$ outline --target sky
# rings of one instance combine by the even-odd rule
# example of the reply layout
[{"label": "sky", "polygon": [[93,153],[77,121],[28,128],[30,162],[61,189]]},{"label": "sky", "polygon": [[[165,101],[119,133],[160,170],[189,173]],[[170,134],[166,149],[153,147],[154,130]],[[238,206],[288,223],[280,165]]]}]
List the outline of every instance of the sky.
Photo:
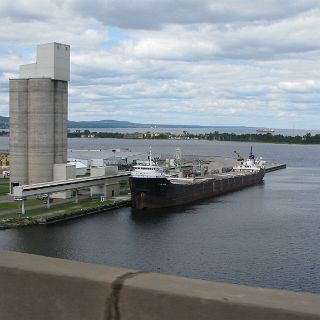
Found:
[{"label": "sky", "polygon": [[8,79],[18,77],[18,65],[36,62],[36,44],[55,42],[71,45],[71,80],[69,84],[69,120],[123,120],[141,123],[225,126],[248,126],[272,128],[305,129],[320,129],[320,98],[320,0],[133,0],[0,0],[0,115],[8,117],[9,111]]}]

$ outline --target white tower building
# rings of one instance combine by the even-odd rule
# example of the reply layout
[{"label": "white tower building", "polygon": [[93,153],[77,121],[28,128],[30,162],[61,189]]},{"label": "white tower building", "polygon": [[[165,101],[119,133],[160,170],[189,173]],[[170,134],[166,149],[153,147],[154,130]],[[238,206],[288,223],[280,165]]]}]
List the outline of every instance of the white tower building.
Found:
[{"label": "white tower building", "polygon": [[70,78],[70,45],[55,43],[50,43],[37,46],[37,58],[36,63],[20,66],[20,78],[10,80],[10,157],[11,187],[18,185],[52,181],[54,164],[67,163],[67,122],[68,100],[68,82]]}]

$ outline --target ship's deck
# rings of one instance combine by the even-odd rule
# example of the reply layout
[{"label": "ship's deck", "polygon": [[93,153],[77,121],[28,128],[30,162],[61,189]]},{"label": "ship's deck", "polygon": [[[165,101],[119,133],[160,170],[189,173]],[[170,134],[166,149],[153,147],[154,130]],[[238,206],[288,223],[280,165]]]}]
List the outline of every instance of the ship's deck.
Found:
[{"label": "ship's deck", "polygon": [[182,178],[176,177],[169,177],[168,179],[171,183],[176,184],[182,184],[189,185],[198,183],[202,183],[206,181],[215,180],[221,180],[231,178],[235,178],[241,176],[245,176],[250,175],[256,173],[254,172],[236,172],[232,171],[232,172],[223,173],[219,174],[209,174],[203,177],[186,177]]}]

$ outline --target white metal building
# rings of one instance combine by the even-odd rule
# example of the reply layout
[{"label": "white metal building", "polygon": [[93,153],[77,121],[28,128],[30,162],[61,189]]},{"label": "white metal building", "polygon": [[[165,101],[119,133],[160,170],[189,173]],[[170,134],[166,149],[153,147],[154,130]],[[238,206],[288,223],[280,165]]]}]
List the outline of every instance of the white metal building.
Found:
[{"label": "white metal building", "polygon": [[67,163],[70,165],[71,165],[75,166],[76,174],[77,178],[79,176],[83,176],[87,174],[88,166],[84,165],[82,162],[78,161],[71,161]]},{"label": "white metal building", "polygon": [[96,167],[112,165],[118,165],[133,164],[140,161],[144,161],[148,160],[149,152],[133,152],[127,149],[118,149],[96,150],[80,150],[68,149],[68,161],[75,159],[82,162],[87,161],[90,167]]}]

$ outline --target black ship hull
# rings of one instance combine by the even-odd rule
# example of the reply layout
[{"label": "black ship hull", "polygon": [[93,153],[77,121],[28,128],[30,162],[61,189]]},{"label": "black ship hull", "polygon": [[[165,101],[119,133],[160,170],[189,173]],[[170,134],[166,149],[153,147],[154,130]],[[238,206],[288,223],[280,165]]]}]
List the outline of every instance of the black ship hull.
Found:
[{"label": "black ship hull", "polygon": [[227,176],[221,177],[200,179],[193,183],[174,183],[166,178],[146,178],[130,177],[130,183],[132,203],[132,207],[137,209],[152,208],[160,208],[186,204],[199,200],[214,197],[229,192],[244,188],[261,182],[264,176],[264,172],[262,169],[261,171],[253,173],[226,175]]}]

